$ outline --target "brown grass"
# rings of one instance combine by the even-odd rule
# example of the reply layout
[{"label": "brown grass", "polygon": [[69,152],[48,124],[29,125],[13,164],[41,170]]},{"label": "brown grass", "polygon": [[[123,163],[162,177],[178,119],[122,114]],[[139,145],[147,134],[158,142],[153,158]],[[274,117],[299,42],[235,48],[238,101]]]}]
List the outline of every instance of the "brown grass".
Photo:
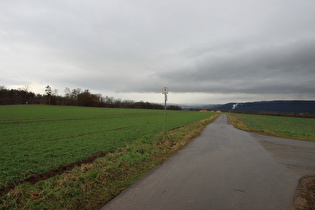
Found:
[{"label": "brown grass", "polygon": [[294,203],[296,208],[296,209],[300,210],[315,209],[315,175],[311,176],[306,176],[300,179],[299,184],[299,186],[297,190]]}]

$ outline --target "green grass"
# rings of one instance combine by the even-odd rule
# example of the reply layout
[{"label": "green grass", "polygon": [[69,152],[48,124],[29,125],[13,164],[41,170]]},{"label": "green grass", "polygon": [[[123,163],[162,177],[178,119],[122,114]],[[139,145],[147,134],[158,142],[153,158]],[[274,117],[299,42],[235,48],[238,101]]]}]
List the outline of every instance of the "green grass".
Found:
[{"label": "green grass", "polygon": [[234,125],[239,128],[244,130],[257,132],[265,134],[274,135],[280,137],[312,141],[315,141],[315,119],[305,118],[287,117],[273,116],[259,115],[243,114],[239,114],[231,113],[229,115],[231,120]]},{"label": "green grass", "polygon": [[0,197],[0,209],[99,209],[121,192],[149,171],[173,155],[186,145],[189,141],[199,135],[203,128],[216,119],[218,114],[211,113],[209,118],[191,123],[180,128],[171,130],[165,136],[160,134],[149,138],[141,138],[128,144],[127,146],[119,148],[105,156],[97,159],[92,163],[85,164],[78,166],[67,172],[36,183],[34,185],[27,183],[21,184],[14,189]]},{"label": "green grass", "polygon": [[[121,147],[125,146],[138,139],[145,141],[152,141],[157,134],[164,131],[164,110],[118,109],[95,108],[75,107],[47,106],[28,106],[17,105],[13,106],[0,106],[0,188],[15,181],[21,180],[35,174],[45,172],[63,165],[78,161],[91,156],[92,154],[100,151],[109,152]],[[167,111],[167,119],[168,129],[182,126],[209,117],[210,113],[191,112],[179,111]]]}]

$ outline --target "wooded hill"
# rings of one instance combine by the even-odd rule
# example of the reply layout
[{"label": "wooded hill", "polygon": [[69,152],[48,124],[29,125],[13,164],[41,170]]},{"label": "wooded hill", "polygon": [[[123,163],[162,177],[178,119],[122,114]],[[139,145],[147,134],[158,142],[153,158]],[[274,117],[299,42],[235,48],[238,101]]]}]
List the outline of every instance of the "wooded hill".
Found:
[{"label": "wooded hill", "polygon": [[230,103],[222,105],[220,105],[212,109],[216,110],[227,111],[253,112],[261,112],[282,113],[295,113],[293,114],[306,113],[315,114],[315,101],[311,101],[293,100],[291,101],[264,101],[258,102],[236,103]]}]

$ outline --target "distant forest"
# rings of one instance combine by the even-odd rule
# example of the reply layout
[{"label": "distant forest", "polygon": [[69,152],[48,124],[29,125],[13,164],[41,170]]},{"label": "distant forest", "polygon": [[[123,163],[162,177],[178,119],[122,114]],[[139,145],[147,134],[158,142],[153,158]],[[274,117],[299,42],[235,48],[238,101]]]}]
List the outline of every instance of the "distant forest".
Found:
[{"label": "distant forest", "polygon": [[215,109],[223,110],[224,111],[245,112],[250,112],[255,113],[259,112],[266,113],[286,113],[307,114],[305,113],[315,114],[315,101],[290,100],[292,101],[262,101],[258,102],[236,103],[230,103],[222,105],[215,107]]},{"label": "distant forest", "polygon": [[[104,97],[100,94],[94,94],[87,90],[81,91],[83,90],[79,88],[71,90],[69,88],[65,88],[65,96],[58,95],[58,90],[53,90],[48,84],[45,88],[45,94],[35,94],[34,92],[30,92],[28,86],[18,89],[7,89],[3,86],[0,86],[0,105],[34,104],[61,105],[78,106],[97,107],[120,108],[128,108],[151,109],[164,109],[163,105],[154,103],[139,101],[141,102],[137,102],[130,100],[126,100],[116,99],[113,97],[106,96]],[[182,110],[181,106],[171,105],[166,107],[169,110]]]}]

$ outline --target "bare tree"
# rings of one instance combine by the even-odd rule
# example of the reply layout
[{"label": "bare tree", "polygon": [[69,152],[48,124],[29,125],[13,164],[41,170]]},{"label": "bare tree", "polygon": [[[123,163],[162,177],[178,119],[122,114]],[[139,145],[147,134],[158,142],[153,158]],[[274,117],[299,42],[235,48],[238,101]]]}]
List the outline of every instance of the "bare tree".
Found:
[{"label": "bare tree", "polygon": [[58,89],[54,89],[54,91],[52,91],[52,95],[55,96],[59,95],[58,94]]},{"label": "bare tree", "polygon": [[31,88],[30,85],[25,85],[20,89],[28,93],[29,92]]},{"label": "bare tree", "polygon": [[46,94],[47,98],[47,104],[49,104],[49,106],[51,102],[52,90],[51,88],[48,84],[45,89]]},{"label": "bare tree", "polygon": [[68,97],[70,97],[71,92],[70,88],[66,87],[64,91],[65,92],[65,96]]}]

